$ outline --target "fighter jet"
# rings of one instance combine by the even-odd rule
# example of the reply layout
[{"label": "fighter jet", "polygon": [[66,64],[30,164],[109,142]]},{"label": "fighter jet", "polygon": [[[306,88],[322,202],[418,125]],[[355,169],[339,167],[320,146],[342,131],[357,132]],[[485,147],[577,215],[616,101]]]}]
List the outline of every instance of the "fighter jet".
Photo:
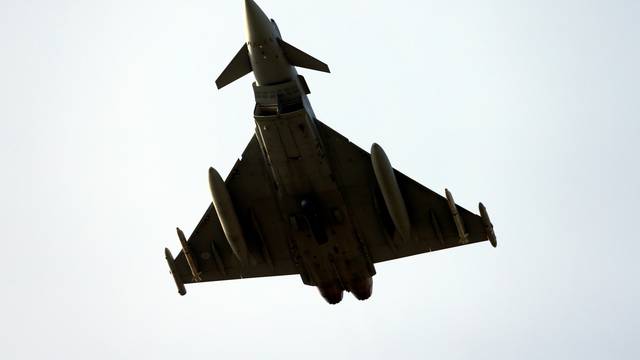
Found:
[{"label": "fighter jet", "polygon": [[275,21],[269,19],[253,0],[245,0],[246,24],[246,41],[216,81],[219,89],[252,72],[255,77],[253,88],[256,104],[254,109],[255,133],[225,181],[213,167],[208,170],[212,202],[189,238],[177,229],[182,249],[176,258],[165,248],[165,256],[180,295],[186,294],[185,284],[245,278],[288,275],[299,275],[304,284],[317,287],[327,303],[336,304],[342,300],[344,291],[350,292],[359,300],[368,299],[372,293],[372,277],[376,274],[375,263],[488,240],[495,248],[496,237],[485,207],[480,203],[478,216],[457,205],[448,189],[442,197],[394,169],[382,148],[374,143],[369,154],[317,119],[307,96],[310,92],[306,79],[297,73],[296,67],[329,72],[326,64],[286,42],[281,35]]}]

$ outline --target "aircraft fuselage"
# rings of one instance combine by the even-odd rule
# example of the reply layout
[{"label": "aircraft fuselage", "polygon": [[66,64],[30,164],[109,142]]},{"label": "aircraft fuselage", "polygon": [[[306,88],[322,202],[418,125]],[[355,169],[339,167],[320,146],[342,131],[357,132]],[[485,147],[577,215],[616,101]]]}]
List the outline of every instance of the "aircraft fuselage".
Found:
[{"label": "aircraft fuselage", "polygon": [[368,258],[363,244],[359,241],[348,209],[338,186],[321,137],[315,124],[315,116],[307,97],[309,90],[305,80],[287,60],[282,49],[279,29],[251,0],[246,2],[247,22],[247,45],[249,57],[256,80],[253,85],[256,104],[254,112],[256,134],[263,152],[265,164],[273,180],[274,189],[277,193],[280,211],[289,225],[289,245],[298,261],[304,283],[317,286],[327,301],[332,303],[341,301],[343,290],[351,291],[358,299],[367,299],[371,294],[371,277],[376,273],[373,264]]}]

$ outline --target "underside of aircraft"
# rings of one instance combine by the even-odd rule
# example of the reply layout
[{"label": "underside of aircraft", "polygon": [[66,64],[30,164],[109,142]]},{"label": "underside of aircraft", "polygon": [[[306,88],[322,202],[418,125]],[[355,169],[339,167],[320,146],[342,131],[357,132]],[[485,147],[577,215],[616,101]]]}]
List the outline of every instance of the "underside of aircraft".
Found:
[{"label": "underside of aircraft", "polygon": [[252,71],[256,79],[253,85],[256,104],[254,111],[255,134],[225,180],[211,167],[209,171],[209,183],[213,201],[188,239],[181,230],[177,230],[182,249],[175,259],[167,248],[165,255],[180,295],[186,294],[185,284],[245,278],[299,274],[304,284],[316,286],[327,302],[335,304],[342,300],[344,291],[351,292],[359,301],[371,297],[375,263],[488,240],[495,248],[496,237],[485,207],[480,203],[478,216],[457,205],[448,189],[442,197],[394,169],[383,149],[374,143],[368,153],[317,119],[308,100],[309,88],[304,78],[297,74],[296,67],[329,72],[327,65],[284,41],[276,24],[251,0],[245,0],[247,41],[215,83],[220,89]]}]

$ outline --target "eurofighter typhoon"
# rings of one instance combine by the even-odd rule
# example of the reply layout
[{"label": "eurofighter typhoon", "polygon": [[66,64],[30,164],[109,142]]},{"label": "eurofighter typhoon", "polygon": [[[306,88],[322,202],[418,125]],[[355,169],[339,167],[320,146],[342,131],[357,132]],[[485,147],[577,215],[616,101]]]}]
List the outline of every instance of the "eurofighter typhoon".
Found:
[{"label": "eurofighter typhoon", "polygon": [[165,256],[180,294],[186,294],[185,284],[266,276],[299,275],[304,284],[317,287],[327,303],[336,304],[342,300],[344,291],[350,292],[359,300],[368,299],[372,293],[372,277],[376,274],[375,263],[488,240],[495,248],[496,237],[485,207],[480,203],[478,216],[457,205],[449,191],[442,197],[394,169],[382,148],[374,143],[369,154],[317,119],[308,100],[309,88],[304,78],[296,72],[297,67],[329,72],[327,65],[283,40],[277,25],[251,0],[245,0],[246,22],[246,42],[215,82],[219,89],[253,71],[255,78],[253,88],[256,104],[254,109],[255,133],[225,181],[214,168],[209,168],[209,183],[213,201],[189,238],[177,229],[182,249],[176,258],[165,248]]}]

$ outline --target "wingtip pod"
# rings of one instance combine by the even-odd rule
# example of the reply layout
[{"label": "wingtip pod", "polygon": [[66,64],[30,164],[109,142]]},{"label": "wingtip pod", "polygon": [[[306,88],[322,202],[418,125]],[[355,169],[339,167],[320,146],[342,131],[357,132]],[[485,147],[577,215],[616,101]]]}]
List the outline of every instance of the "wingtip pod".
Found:
[{"label": "wingtip pod", "polygon": [[186,289],[182,280],[176,270],[174,259],[169,249],[165,247],[165,257],[176,285],[178,292],[183,297],[186,293]]},{"label": "wingtip pod", "polygon": [[479,203],[479,208],[481,216],[481,218],[487,234],[487,236],[492,246],[495,248],[497,247],[497,239],[494,230],[493,225],[490,220],[488,213],[485,206],[481,203]]}]

